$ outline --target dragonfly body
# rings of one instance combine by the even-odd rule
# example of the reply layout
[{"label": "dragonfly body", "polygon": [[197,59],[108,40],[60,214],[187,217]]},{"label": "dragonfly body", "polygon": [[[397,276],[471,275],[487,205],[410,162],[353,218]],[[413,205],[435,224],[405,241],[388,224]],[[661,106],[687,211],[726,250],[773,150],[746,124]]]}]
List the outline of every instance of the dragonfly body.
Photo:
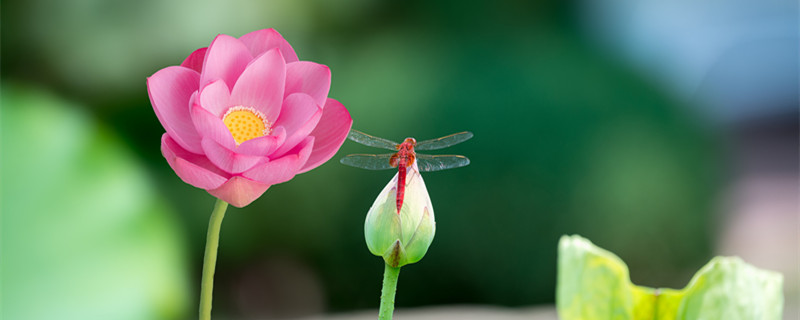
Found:
[{"label": "dragonfly body", "polygon": [[391,156],[390,160],[390,165],[398,168],[398,180],[396,190],[397,190],[396,199],[396,203],[398,214],[402,206],[404,197],[406,176],[407,168],[413,165],[416,155],[414,148],[416,144],[416,140],[410,137],[405,139],[403,143],[397,145],[397,153]]},{"label": "dragonfly body", "polygon": [[397,211],[399,215],[403,203],[407,169],[416,162],[420,172],[436,171],[465,166],[469,164],[469,159],[459,155],[433,155],[417,154],[415,150],[435,150],[447,147],[470,139],[473,135],[469,132],[462,132],[435,139],[418,142],[413,138],[409,137],[399,144],[390,140],[372,136],[356,130],[351,130],[348,139],[369,146],[392,150],[397,152],[385,154],[352,154],[341,159],[340,163],[360,168],[372,170],[398,169],[398,176],[396,200]]}]

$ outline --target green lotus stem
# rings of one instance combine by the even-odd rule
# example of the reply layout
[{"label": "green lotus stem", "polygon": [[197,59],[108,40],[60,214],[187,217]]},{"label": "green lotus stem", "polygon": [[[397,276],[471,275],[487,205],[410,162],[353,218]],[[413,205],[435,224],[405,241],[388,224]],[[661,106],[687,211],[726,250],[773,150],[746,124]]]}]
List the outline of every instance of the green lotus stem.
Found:
[{"label": "green lotus stem", "polygon": [[400,267],[393,267],[388,264],[385,264],[385,268],[379,313],[379,320],[391,320],[393,314],[396,290]]},{"label": "green lotus stem", "polygon": [[221,224],[225,214],[228,204],[227,202],[218,199],[212,212],[209,223],[206,242],[201,283],[201,289],[199,309],[199,320],[210,320],[211,316],[213,289],[213,281],[215,269]]}]

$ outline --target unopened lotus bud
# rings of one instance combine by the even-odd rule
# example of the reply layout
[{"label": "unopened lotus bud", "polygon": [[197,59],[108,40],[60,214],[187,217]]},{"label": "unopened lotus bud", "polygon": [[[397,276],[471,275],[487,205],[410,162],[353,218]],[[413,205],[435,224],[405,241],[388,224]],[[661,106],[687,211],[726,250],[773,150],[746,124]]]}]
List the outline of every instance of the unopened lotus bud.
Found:
[{"label": "unopened lotus bud", "polygon": [[393,267],[397,267],[416,262],[423,258],[433,239],[435,232],[435,225],[434,214],[430,198],[422,178],[415,163],[407,169],[405,192],[403,204],[399,212],[396,205],[398,174],[393,178],[381,192],[369,210],[365,224],[365,236],[368,248],[373,254],[383,257],[387,264]]}]

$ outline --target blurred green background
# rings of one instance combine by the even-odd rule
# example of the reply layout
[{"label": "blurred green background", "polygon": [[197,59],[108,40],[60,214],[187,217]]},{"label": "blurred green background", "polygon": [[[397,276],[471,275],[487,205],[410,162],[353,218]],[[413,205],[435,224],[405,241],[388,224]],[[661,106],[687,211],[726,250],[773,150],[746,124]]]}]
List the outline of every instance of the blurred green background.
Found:
[{"label": "blurred green background", "polygon": [[[789,299],[797,294],[797,160],[797,4],[791,1],[677,2],[638,1],[405,1],[335,0],[275,1],[173,1],[34,0],[2,2],[2,111],[0,115],[3,317],[9,319],[179,319],[195,317],[206,225],[215,198],[186,184],[173,173],[158,150],[162,129],[148,100],[144,79],[163,67],[179,64],[194,49],[207,46],[218,32],[238,36],[257,29],[274,27],[292,44],[301,59],[329,65],[334,75],[330,94],[350,110],[356,129],[398,141],[410,135],[422,140],[470,129],[476,137],[446,151],[470,157],[470,167],[424,175],[436,211],[437,235],[425,259],[402,270],[397,307],[474,304],[512,307],[554,303],[557,240],[560,235],[577,233],[618,254],[630,266],[633,283],[655,287],[683,287],[694,272],[716,254],[740,255],[754,265],[784,272]],[[230,209],[223,224],[215,287],[214,314],[226,319],[280,318],[377,308],[383,261],[369,254],[363,239],[363,222],[369,205],[394,173],[364,171],[337,164],[341,155],[376,151],[347,141],[333,161],[269,190],[249,207]],[[752,176],[761,184],[749,188]]]}]

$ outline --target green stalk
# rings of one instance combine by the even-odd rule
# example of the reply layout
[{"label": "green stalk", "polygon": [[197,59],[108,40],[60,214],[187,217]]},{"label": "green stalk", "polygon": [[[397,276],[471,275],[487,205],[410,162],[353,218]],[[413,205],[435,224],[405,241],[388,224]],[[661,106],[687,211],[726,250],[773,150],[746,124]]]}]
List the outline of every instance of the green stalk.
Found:
[{"label": "green stalk", "polygon": [[210,219],[208,228],[203,266],[199,310],[199,320],[210,320],[211,316],[213,289],[213,280],[215,269],[221,224],[225,214],[228,204],[224,201],[218,199],[216,203]]},{"label": "green stalk", "polygon": [[393,267],[388,264],[385,264],[385,268],[379,313],[379,320],[391,320],[393,314],[396,290],[400,267]]}]

